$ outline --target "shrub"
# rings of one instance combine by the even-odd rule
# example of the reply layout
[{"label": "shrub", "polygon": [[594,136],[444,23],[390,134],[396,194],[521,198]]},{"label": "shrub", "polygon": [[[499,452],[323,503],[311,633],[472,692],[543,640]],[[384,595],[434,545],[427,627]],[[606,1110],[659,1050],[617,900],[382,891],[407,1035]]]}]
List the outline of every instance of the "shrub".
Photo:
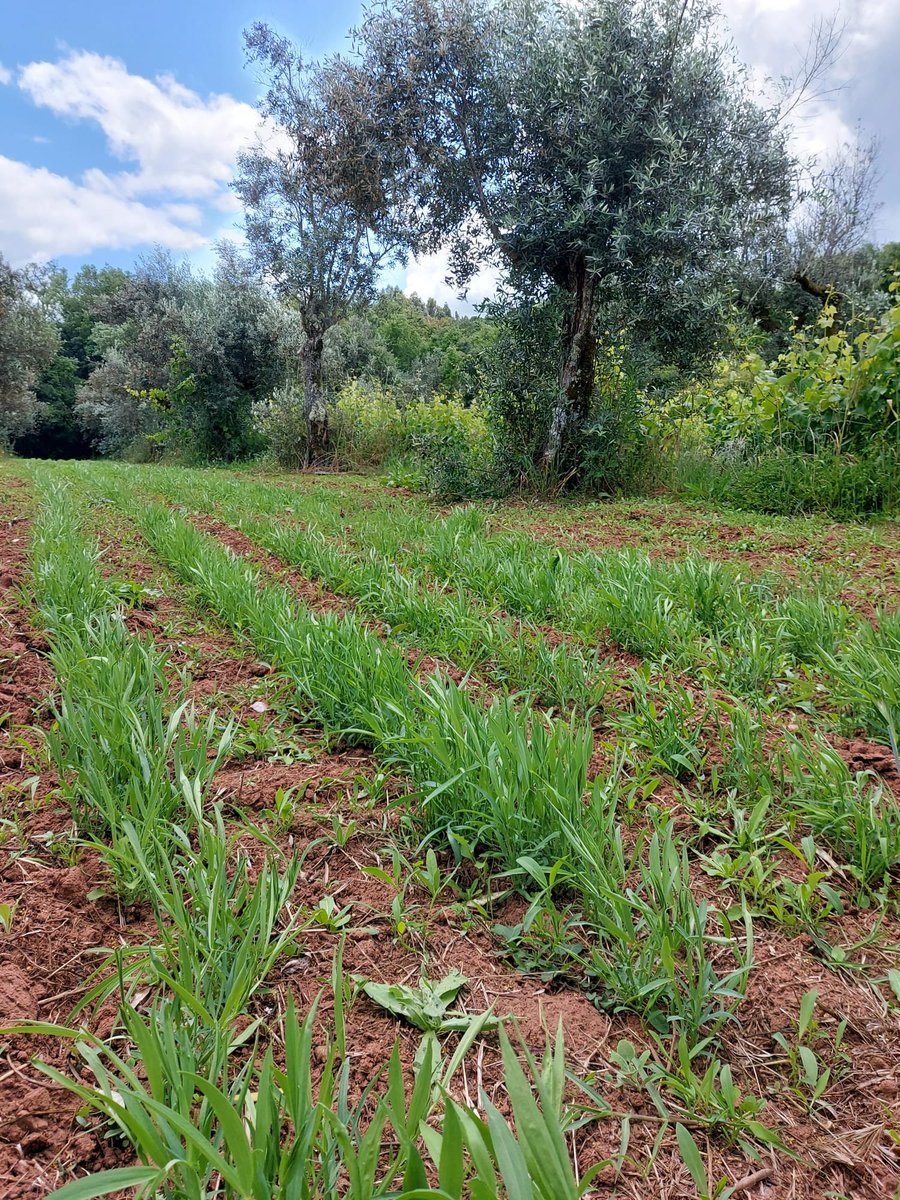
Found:
[{"label": "shrub", "polygon": [[761,454],[774,449],[810,453],[831,450],[867,456],[874,442],[897,446],[900,433],[900,304],[885,312],[876,327],[851,338],[846,330],[833,331],[834,309],[825,305],[815,329],[797,329],[787,350],[769,365],[754,351],[737,360],[721,360],[710,380],[680,393],[660,416],[693,431],[700,425],[705,443],[715,451],[729,449],[743,455]]},{"label": "shrub", "polygon": [[820,512],[847,519],[862,518],[895,512],[900,504],[900,450],[876,445],[869,454],[855,455],[829,450],[814,454],[775,449],[748,459],[725,452],[713,453],[695,451],[680,455],[675,467],[674,482],[676,489],[686,496],[727,506],[786,515]]},{"label": "shrub", "polygon": [[344,385],[338,393],[332,414],[332,451],[337,465],[345,469],[363,469],[380,466],[394,453],[405,448],[404,413],[404,396],[395,389],[377,382],[354,380]]},{"label": "shrub", "polygon": [[659,472],[656,446],[644,422],[646,402],[634,379],[619,364],[611,347],[603,372],[599,371],[591,417],[584,427],[582,439],[580,482],[584,490],[591,493],[631,493],[642,490],[652,483]]},{"label": "shrub", "polygon": [[502,472],[497,470],[496,444],[484,413],[476,404],[466,408],[454,399],[436,396],[430,402],[420,401],[406,411],[405,448],[414,454],[422,463],[423,476],[427,490],[441,499],[456,500],[472,497],[495,495],[510,490]]},{"label": "shrub", "polygon": [[482,353],[480,365],[481,390],[491,414],[492,424],[508,458],[529,465],[537,462],[548,432],[550,417],[558,388],[559,366],[559,332],[564,311],[560,296],[555,295],[541,302],[492,303],[489,308],[497,334],[495,341]]},{"label": "shrub", "polygon": [[875,328],[851,337],[846,330],[832,331],[834,309],[824,306],[816,330],[797,330],[787,350],[768,366],[754,351],[732,361],[722,360],[710,380],[678,395],[655,418],[658,432],[676,433],[679,445],[692,447],[675,464],[675,485],[688,495],[734,506],[787,514],[819,511],[850,519],[895,511],[900,501],[900,304],[885,313]]},{"label": "shrub", "polygon": [[[466,406],[456,397],[437,394],[429,399],[408,403],[402,392],[379,383],[352,381],[341,388],[331,413],[331,453],[335,467],[357,471],[381,466],[391,459],[415,456],[421,462],[420,475],[435,493],[455,498],[484,492],[486,478],[493,478],[494,442],[483,410],[476,404]],[[305,462],[306,434],[302,396],[296,388],[279,389],[253,409],[256,429],[265,440],[271,457],[281,467],[298,470]]]},{"label": "shrub", "polygon": [[286,469],[300,469],[306,461],[306,446],[307,434],[302,395],[296,388],[289,384],[274,391],[271,395],[255,404],[253,408],[253,423],[256,431],[267,445],[269,455],[275,464]]}]

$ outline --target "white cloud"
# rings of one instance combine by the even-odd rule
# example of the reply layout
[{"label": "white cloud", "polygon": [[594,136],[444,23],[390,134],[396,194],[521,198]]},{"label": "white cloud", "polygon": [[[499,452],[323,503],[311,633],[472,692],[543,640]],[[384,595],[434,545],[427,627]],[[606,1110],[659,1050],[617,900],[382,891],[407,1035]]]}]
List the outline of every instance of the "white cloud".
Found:
[{"label": "white cloud", "polygon": [[213,207],[219,211],[227,213],[239,213],[242,209],[241,202],[232,190],[228,190],[223,192],[212,201]]},{"label": "white cloud", "polygon": [[61,255],[87,255],[100,250],[125,249],[159,243],[175,250],[187,252],[203,246],[207,240],[195,229],[186,229],[183,223],[186,218],[193,222],[199,216],[198,211],[169,213],[115,193],[75,182],[63,176],[0,156],[0,242],[7,257],[17,266],[29,261],[45,261]]},{"label": "white cloud", "polygon": [[123,61],[86,51],[74,52],[57,62],[33,62],[20,70],[18,83],[34,102],[67,119],[95,121],[104,131],[112,154],[123,161],[136,163],[139,169],[106,175],[105,185],[94,171],[91,187],[104,186],[128,196],[174,193],[180,197],[203,198],[217,195],[230,180],[237,151],[251,140],[260,122],[256,109],[227,95],[211,95],[205,99],[179,83],[170,75],[160,75],[154,80],[129,73]]},{"label": "white cloud", "polygon": [[900,237],[900,208],[894,200],[900,190],[900,130],[888,98],[894,91],[896,47],[900,40],[900,3],[896,0],[853,0],[839,5],[839,0],[722,0],[722,10],[741,57],[753,67],[754,79],[775,79],[796,73],[816,21],[828,21],[836,12],[838,26],[844,25],[840,54],[823,86],[828,93],[797,108],[792,117],[793,148],[801,159],[828,160],[844,143],[854,144],[860,125],[864,142],[874,134],[879,144],[880,184],[877,197],[885,203],[872,229],[875,237],[888,239]]},{"label": "white cloud", "polygon": [[9,84],[12,80],[12,72],[0,62],[0,85]]},{"label": "white cloud", "polygon": [[483,266],[470,282],[464,299],[460,300],[458,287],[446,282],[449,269],[449,253],[445,249],[434,254],[411,259],[407,267],[404,291],[408,294],[415,293],[422,299],[434,298],[439,304],[447,303],[452,311],[467,314],[474,313],[476,304],[495,295],[500,276],[498,269],[492,265]]},{"label": "white cloud", "polygon": [[722,0],[722,12],[740,53],[753,70],[754,77],[776,79],[795,74],[802,59],[815,23],[828,20],[836,13],[839,27],[846,21],[840,53],[827,79],[820,85],[830,93],[799,106],[792,120],[796,148],[801,155],[825,155],[847,141],[854,141],[856,118],[852,110],[854,85],[863,73],[874,68],[873,55],[891,40],[892,31],[900,31],[900,7],[895,0],[856,0],[848,9],[840,10],[834,0]]},{"label": "white cloud", "polygon": [[[167,74],[151,79],[130,73],[121,60],[87,51],[73,51],[56,62],[33,62],[19,69],[16,83],[33,102],[66,120],[96,123],[105,134],[110,155],[128,165],[117,171],[96,165],[87,167],[77,180],[0,156],[0,234],[7,254],[21,261],[144,246],[158,242],[176,251],[194,251],[209,244],[201,229],[209,215],[234,212],[239,206],[229,187],[238,151],[260,131],[259,115],[253,107],[222,93],[202,97]],[[0,66],[0,82],[11,76]]]}]

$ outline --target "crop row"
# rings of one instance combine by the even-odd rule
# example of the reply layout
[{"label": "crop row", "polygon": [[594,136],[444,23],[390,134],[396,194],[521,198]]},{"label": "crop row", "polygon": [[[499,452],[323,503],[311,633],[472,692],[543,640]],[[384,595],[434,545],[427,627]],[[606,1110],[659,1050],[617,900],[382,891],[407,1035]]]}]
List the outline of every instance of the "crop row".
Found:
[{"label": "crop row", "polygon": [[[577,895],[594,973],[606,1005],[636,1009],[664,1028],[672,1022],[692,1037],[720,1026],[743,986],[752,957],[720,915],[693,900],[685,856],[675,846],[671,824],[662,813],[646,837],[626,851],[619,828],[618,809],[636,789],[622,768],[588,788],[587,775],[592,749],[591,729],[573,720],[553,719],[508,697],[496,697],[487,709],[446,677],[414,678],[401,652],[365,628],[353,614],[311,613],[283,586],[262,583],[259,572],[163,505],[147,503],[125,485],[105,485],[140,529],[148,543],[227,625],[253,642],[259,654],[291,679],[308,715],[328,732],[374,749],[385,768],[402,773],[419,793],[416,813],[424,834],[450,841],[459,853],[489,855],[496,870],[510,873],[532,889],[531,862],[554,864],[553,889]],[[713,958],[727,962],[723,972],[713,970]]]},{"label": "crop row", "polygon": [[[336,737],[372,747],[385,767],[410,780],[410,815],[423,837],[451,847],[459,858],[479,858],[525,894],[530,905],[520,925],[501,934],[521,965],[578,979],[600,1006],[636,1011],[666,1040],[655,1085],[669,1098],[700,1087],[699,1064],[710,1089],[692,1110],[730,1137],[773,1140],[757,1118],[763,1102],[738,1094],[715,1037],[739,1007],[753,962],[753,914],[813,933],[827,953],[826,921],[843,910],[843,893],[889,905],[889,879],[900,861],[900,823],[895,805],[869,775],[852,776],[838,755],[813,735],[788,736],[776,754],[768,753],[751,707],[721,700],[714,713],[726,751],[723,762],[679,798],[693,819],[687,838],[653,802],[653,766],[690,760],[696,701],[690,689],[673,690],[665,713],[637,689],[628,732],[654,748],[653,761],[641,772],[619,744],[604,777],[588,782],[592,730],[575,714],[568,720],[552,719],[519,698],[497,697],[488,709],[442,675],[418,680],[400,649],[371,632],[354,614],[316,613],[163,504],[149,504],[123,472],[90,470],[56,503],[56,519],[69,522],[51,544],[54,568],[81,552],[78,595],[104,595],[105,625],[125,631],[114,610],[117,589],[96,572],[96,547],[78,548],[74,496],[111,499],[140,529],[148,544],[195,590],[196,596],[291,682],[308,718]],[[206,820],[201,795],[178,769],[164,738],[154,736],[161,777],[179,781],[168,843],[143,850],[127,837],[131,861],[140,862],[130,887],[147,887],[164,929],[189,925],[189,907],[177,899],[186,865],[218,863],[208,876],[192,878],[191,889],[227,891],[229,875],[214,846],[227,843],[221,823]],[[699,869],[722,882],[721,904],[696,899],[690,873]],[[271,862],[272,893],[289,895],[292,866]],[[166,698],[158,671],[154,687],[171,715],[181,709],[181,690]],[[805,868],[798,881],[781,870],[778,854],[797,858]],[[266,902],[274,922],[258,941],[270,946],[283,909]],[[66,588],[60,584],[61,603],[41,605],[46,616],[67,609]],[[177,984],[177,940],[170,945],[167,973]],[[75,738],[58,754],[61,768],[79,753]],[[246,880],[237,888],[241,910],[252,890]],[[188,730],[191,715],[185,709],[174,724]],[[558,1120],[560,1108],[549,1105],[548,1120]],[[214,758],[214,737],[207,745],[207,762]]]},{"label": "crop row", "polygon": [[[401,654],[361,627],[354,617],[303,615],[319,644],[331,647],[319,656],[311,642],[293,653],[292,676],[317,722],[352,739],[361,737],[420,789],[419,823],[430,837],[448,837],[455,849],[481,850],[533,891],[536,882],[522,866],[523,860],[560,864],[542,902],[551,910],[555,896],[571,888],[578,897],[577,971],[603,980],[605,1003],[653,1014],[659,1001],[678,1013],[682,994],[697,991],[691,979],[642,967],[634,984],[631,959],[652,961],[655,942],[644,942],[654,922],[640,906],[651,892],[670,914],[678,909],[677,895],[691,890],[685,864],[659,889],[648,879],[622,903],[623,890],[644,853],[641,838],[628,859],[615,852],[618,822],[654,789],[653,769],[702,768],[697,742],[710,716],[716,725],[724,762],[709,768],[682,802],[698,815],[700,838],[716,845],[703,866],[765,917],[818,932],[822,922],[841,907],[840,892],[886,895],[885,889],[900,857],[900,823],[889,793],[868,774],[854,775],[820,736],[788,733],[774,753],[766,744],[760,720],[741,702],[716,701],[701,713],[694,691],[671,684],[663,707],[635,677],[632,711],[619,717],[611,769],[584,794],[592,735],[575,715],[567,722],[548,720],[531,708],[499,697],[487,712],[446,679],[412,685]],[[242,568],[234,566],[230,578],[204,597],[233,624],[255,620],[299,637],[288,591],[245,584],[240,616],[229,612]],[[163,547],[163,556],[205,565],[192,571],[208,571],[212,556],[232,561],[222,548],[180,521],[191,548]],[[165,526],[172,514],[133,496],[129,511],[147,532],[148,513]],[[771,855],[777,847],[806,866],[806,882],[793,884]],[[256,613],[256,596],[278,595],[279,613],[272,619]],[[264,653],[284,656],[284,645],[274,646],[264,627],[252,634]],[[823,871],[817,838],[840,858],[836,871]],[[648,836],[673,840],[667,819],[661,812]],[[326,642],[320,629],[331,626],[350,633]],[[630,752],[636,742],[652,752],[642,764]],[[543,952],[558,958],[558,939],[551,937]],[[603,922],[611,907],[616,919],[602,937]],[[755,815],[748,838],[748,801]]]},{"label": "crop row", "polygon": [[[591,895],[590,880],[601,878],[608,898],[595,897],[584,937],[592,944],[610,898],[618,898],[632,865],[615,859],[608,834],[620,810],[634,808],[634,796],[653,793],[653,769],[689,778],[693,785],[681,801],[700,818],[701,838],[720,843],[705,868],[730,884],[746,888],[760,914],[815,927],[840,906],[838,890],[883,892],[900,856],[900,821],[888,791],[867,774],[852,775],[839,755],[820,737],[802,730],[784,735],[775,749],[766,744],[764,727],[753,708],[665,681],[653,693],[641,673],[632,674],[632,707],[610,725],[619,738],[610,746],[612,770],[592,785],[590,805],[583,802],[592,747],[591,730],[574,714],[568,722],[551,720],[508,697],[497,698],[487,712],[448,680],[437,678],[413,687],[403,655],[363,627],[353,615],[290,615],[297,607],[286,588],[259,589],[257,574],[237,564],[222,547],[159,505],[148,506],[118,480],[119,495],[130,495],[129,511],[166,559],[189,567],[195,585],[202,572],[204,599],[234,626],[248,630],[262,652],[284,663],[315,720],[328,730],[376,747],[385,763],[411,778],[422,796],[420,820],[429,836],[448,836],[454,846],[487,850],[502,870],[522,874],[522,857],[564,862],[558,887],[574,886],[579,897]],[[760,867],[759,848],[783,845],[807,867],[807,884],[798,891],[771,866]],[[819,836],[840,859],[834,888],[809,835]],[[701,744],[711,721],[723,761],[708,766]],[[747,801],[755,813],[752,854],[729,858],[729,846],[746,850]],[[596,829],[600,849],[586,855],[585,844],[562,830]],[[622,935],[634,920],[621,912],[614,944],[640,946],[642,938]],[[212,561],[222,565],[224,577],[208,579]],[[616,1005],[622,1004],[622,986],[612,989]],[[607,948],[601,938],[599,958],[606,962]]]},{"label": "crop row", "polygon": [[[97,544],[83,531],[84,514],[74,491],[38,474],[40,509],[32,546],[34,589],[60,691],[49,750],[78,827],[103,854],[122,900],[149,899],[156,919],[156,942],[118,952],[98,970],[76,1014],[118,995],[118,1022],[112,1038],[102,1041],[85,1028],[26,1023],[5,1030],[70,1038],[92,1084],[38,1064],[57,1084],[76,1093],[129,1141],[140,1164],[101,1172],[65,1186],[58,1195],[74,1200],[134,1187],[141,1196],[165,1195],[190,1200],[216,1195],[267,1200],[277,1195],[449,1197],[510,1194],[523,1179],[536,1197],[581,1196],[590,1179],[576,1180],[570,1161],[561,1106],[565,1069],[561,1043],[539,1065],[527,1056],[525,1072],[502,1032],[503,1070],[518,1137],[485,1096],[483,1117],[453,1101],[446,1089],[462,1055],[444,1069],[434,1041],[426,1041],[415,1088],[406,1093],[396,1050],[388,1066],[387,1089],[351,1105],[340,955],[334,969],[335,1023],[322,1070],[315,1066],[316,1005],[301,1020],[290,1001],[279,1022],[280,1062],[252,1003],[279,956],[298,952],[302,926],[290,902],[303,859],[296,853],[286,860],[264,831],[245,820],[227,831],[218,805],[209,812],[203,795],[228,748],[230,728],[214,741],[215,713],[201,726],[184,698],[186,683],[150,639],[129,634],[121,611],[121,586],[99,572]],[[251,874],[248,857],[236,849],[248,836],[264,844],[265,862]],[[427,1161],[437,1186],[429,1191]]]},{"label": "crop row", "polygon": [[[877,623],[853,619],[829,586],[801,591],[774,577],[749,578],[731,565],[690,554],[677,562],[659,563],[636,551],[564,554],[516,534],[490,535],[482,509],[458,509],[441,521],[398,506],[344,509],[348,499],[324,490],[300,493],[210,473],[189,476],[177,471],[154,471],[152,487],[191,507],[210,507],[262,545],[339,592],[357,599],[365,611],[410,634],[432,653],[444,654],[466,669],[486,661],[515,688],[562,707],[599,704],[612,686],[612,671],[595,649],[600,638],[646,658],[654,671],[694,671],[700,681],[758,703],[817,705],[826,713],[837,707],[849,727],[861,726],[881,742],[895,744],[900,723],[900,615],[880,614]],[[535,623],[548,622],[571,637],[567,645],[552,647]]]}]

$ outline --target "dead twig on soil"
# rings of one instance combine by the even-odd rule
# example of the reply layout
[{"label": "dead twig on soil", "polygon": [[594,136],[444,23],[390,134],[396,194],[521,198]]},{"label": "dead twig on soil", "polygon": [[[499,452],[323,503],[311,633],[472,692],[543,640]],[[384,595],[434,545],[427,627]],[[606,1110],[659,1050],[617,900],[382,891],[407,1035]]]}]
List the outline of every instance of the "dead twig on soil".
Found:
[{"label": "dead twig on soil", "polygon": [[732,1187],[732,1195],[742,1191],[748,1191],[759,1183],[771,1178],[773,1174],[773,1169],[769,1166],[765,1166],[737,1181]]}]

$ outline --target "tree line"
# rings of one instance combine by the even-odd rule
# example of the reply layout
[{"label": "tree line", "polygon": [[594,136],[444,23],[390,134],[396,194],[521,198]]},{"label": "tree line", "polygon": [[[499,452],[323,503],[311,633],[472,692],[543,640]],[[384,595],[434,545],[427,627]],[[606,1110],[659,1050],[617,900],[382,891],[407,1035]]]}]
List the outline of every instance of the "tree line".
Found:
[{"label": "tree line", "polygon": [[[215,277],[202,281],[158,254],[130,273],[87,267],[69,282],[51,271],[4,272],[0,280],[0,354],[15,344],[17,357],[0,366],[6,436],[24,450],[119,453],[138,436],[190,447],[196,458],[242,458],[259,450],[251,416],[254,404],[289,381],[302,398],[307,462],[328,460],[331,399],[342,378],[374,378],[413,393],[452,392],[467,402],[486,392],[508,444],[545,478],[579,482],[601,436],[609,440],[616,402],[607,373],[609,347],[616,346],[617,385],[627,422],[627,386],[662,395],[708,369],[740,337],[762,340],[775,355],[798,324],[815,320],[824,304],[841,325],[884,309],[898,250],[867,242],[877,175],[877,149],[863,138],[814,167],[790,152],[787,118],[838,51],[835,25],[817,25],[795,79],[776,96],[762,97],[735,55],[708,0],[511,0],[383,0],[367,9],[345,53],[309,61],[289,40],[262,23],[245,32],[248,63],[262,75],[266,136],[240,154],[234,188],[244,208],[247,254],[223,247]],[[386,268],[438,250],[449,253],[450,279],[462,290],[485,265],[497,272],[498,295],[481,318],[460,321],[378,289]],[[70,422],[48,420],[68,407]]]}]

